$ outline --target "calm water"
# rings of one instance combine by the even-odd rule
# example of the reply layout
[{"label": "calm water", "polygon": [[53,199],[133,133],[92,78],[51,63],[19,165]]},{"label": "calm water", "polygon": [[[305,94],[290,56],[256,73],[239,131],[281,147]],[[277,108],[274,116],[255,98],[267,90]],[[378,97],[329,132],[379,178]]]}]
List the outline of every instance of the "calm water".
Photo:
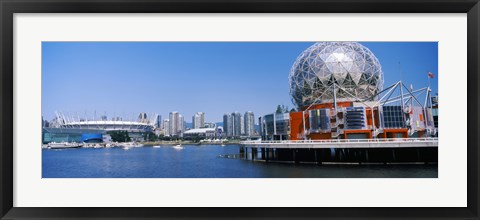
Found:
[{"label": "calm water", "polygon": [[43,178],[273,178],[333,178],[378,177],[383,178],[387,177],[400,178],[404,177],[425,178],[436,178],[438,174],[436,164],[432,165],[331,165],[297,164],[268,163],[247,161],[239,159],[229,159],[218,156],[223,155],[238,154],[240,146],[230,145],[223,147],[216,145],[185,145],[183,150],[174,149],[170,146],[163,146],[159,149],[148,146],[126,150],[119,148],[86,148],[55,150],[42,149],[42,172]]}]

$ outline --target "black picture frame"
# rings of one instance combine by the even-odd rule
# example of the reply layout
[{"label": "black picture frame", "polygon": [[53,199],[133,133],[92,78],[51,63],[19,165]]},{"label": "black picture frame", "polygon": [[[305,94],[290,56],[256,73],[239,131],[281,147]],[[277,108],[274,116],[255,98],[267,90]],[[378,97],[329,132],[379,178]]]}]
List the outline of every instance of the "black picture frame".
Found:
[{"label": "black picture frame", "polygon": [[[168,219],[172,218],[195,219],[331,219],[402,219],[406,218],[417,219],[479,219],[479,186],[478,182],[479,172],[478,130],[479,70],[479,21],[480,7],[479,0],[396,0],[390,1],[370,0],[241,0],[98,0],[0,0],[1,20],[1,74],[0,153],[0,185],[0,215],[2,219],[51,219],[55,218],[66,219],[86,218],[105,219],[136,219],[153,218]],[[180,13],[187,13],[467,13],[468,25],[468,107],[469,116],[468,125],[468,190],[468,207],[464,208],[351,208],[177,208],[34,208],[13,207],[13,126],[13,116],[16,112],[13,108],[13,27],[13,13]]]}]

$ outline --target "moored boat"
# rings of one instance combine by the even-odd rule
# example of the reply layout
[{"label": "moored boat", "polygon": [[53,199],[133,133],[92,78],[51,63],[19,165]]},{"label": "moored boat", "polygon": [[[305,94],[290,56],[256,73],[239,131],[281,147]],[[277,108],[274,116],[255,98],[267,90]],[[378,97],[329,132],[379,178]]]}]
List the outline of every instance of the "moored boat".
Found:
[{"label": "moored boat", "polygon": [[123,143],[119,143],[118,145],[125,148],[143,147],[145,145],[135,142],[125,142]]},{"label": "moored boat", "polygon": [[179,145],[172,146],[174,147],[172,148],[179,150],[184,149],[184,147],[179,144]]},{"label": "moored boat", "polygon": [[77,148],[82,147],[83,144],[74,142],[62,142],[58,143],[54,142],[52,142],[48,144],[48,148],[51,149],[58,149],[73,148]]}]

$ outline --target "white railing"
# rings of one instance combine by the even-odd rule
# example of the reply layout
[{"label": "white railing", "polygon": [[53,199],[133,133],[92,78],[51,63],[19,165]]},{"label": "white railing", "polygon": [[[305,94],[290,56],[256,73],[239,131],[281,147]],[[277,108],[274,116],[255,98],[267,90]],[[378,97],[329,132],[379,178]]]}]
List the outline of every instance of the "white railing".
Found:
[{"label": "white railing", "polygon": [[240,144],[248,145],[263,144],[298,144],[321,143],[376,143],[389,142],[387,143],[396,142],[438,142],[438,138],[432,138],[390,138],[368,139],[337,139],[315,140],[288,140],[262,141],[256,140],[258,141],[241,141]]}]

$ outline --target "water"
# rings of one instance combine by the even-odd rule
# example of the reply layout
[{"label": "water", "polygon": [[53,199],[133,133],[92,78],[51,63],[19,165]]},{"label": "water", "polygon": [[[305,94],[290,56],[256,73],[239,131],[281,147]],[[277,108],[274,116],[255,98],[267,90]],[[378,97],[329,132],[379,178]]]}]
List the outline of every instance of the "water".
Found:
[{"label": "water", "polygon": [[438,174],[437,165],[415,165],[411,164],[391,165],[331,165],[268,163],[247,161],[240,159],[230,159],[219,157],[219,155],[231,155],[239,153],[239,145],[228,145],[224,147],[216,145],[184,145],[184,149],[175,149],[170,146],[163,146],[159,149],[148,146],[126,150],[119,148],[85,148],[56,150],[42,149],[42,178],[360,178],[436,178]]}]

